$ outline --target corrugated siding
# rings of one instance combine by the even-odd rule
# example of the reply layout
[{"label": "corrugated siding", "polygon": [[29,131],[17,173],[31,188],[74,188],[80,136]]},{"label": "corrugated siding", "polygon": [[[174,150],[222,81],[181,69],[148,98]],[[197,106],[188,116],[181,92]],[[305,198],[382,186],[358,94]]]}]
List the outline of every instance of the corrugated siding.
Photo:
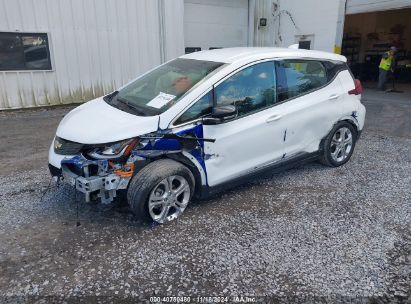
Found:
[{"label": "corrugated siding", "polygon": [[347,0],[347,9],[346,14],[353,14],[370,12],[387,10],[404,8],[411,7],[411,0]]},{"label": "corrugated siding", "polygon": [[[0,109],[19,108],[48,105],[55,105],[86,101],[107,93],[127,82],[153,67],[161,63],[160,44],[159,1],[150,0],[0,0],[0,31],[39,32],[49,32],[49,37],[53,71],[0,71]],[[181,26],[176,22],[176,32],[170,32],[166,40],[171,50],[167,57],[174,57],[182,53],[183,43],[177,39],[173,46],[173,34],[177,37],[183,36]],[[169,16],[165,25],[169,27],[174,26]],[[183,0],[177,0],[177,5],[183,10]],[[178,15],[182,16],[182,10]]]},{"label": "corrugated siding", "polygon": [[184,0],[171,0],[161,0],[164,1],[164,7],[165,11],[164,16],[165,52],[165,60],[167,61],[184,54]]}]

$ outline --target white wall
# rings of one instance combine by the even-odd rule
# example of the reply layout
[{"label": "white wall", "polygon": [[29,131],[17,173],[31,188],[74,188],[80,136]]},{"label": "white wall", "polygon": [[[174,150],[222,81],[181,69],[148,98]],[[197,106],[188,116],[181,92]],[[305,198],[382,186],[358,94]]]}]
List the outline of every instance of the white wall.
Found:
[{"label": "white wall", "polygon": [[167,61],[175,58],[184,54],[184,0],[161,0],[164,1],[165,32],[165,60]]},{"label": "white wall", "polygon": [[[256,14],[255,19],[257,24],[260,18],[268,18],[269,22],[267,27],[258,29],[258,25],[254,34],[255,45],[260,46],[278,46],[287,47],[292,44],[295,44],[297,40],[296,35],[314,35],[314,39],[311,49],[333,52],[336,43],[338,15],[341,7],[341,0],[264,0],[256,0]],[[276,3],[278,6],[277,10],[273,10]],[[292,23],[291,18],[294,20],[296,26]]]},{"label": "white wall", "polygon": [[411,7],[411,0],[355,0],[347,0],[347,14],[353,14],[362,13],[385,10],[402,8]]},{"label": "white wall", "polygon": [[[19,108],[86,101],[109,92],[127,82],[163,61],[180,55],[183,51],[184,42],[182,36],[183,22],[182,18],[184,4],[182,0],[165,1],[163,5],[164,10],[163,31],[164,37],[161,37],[159,8],[162,0],[4,0],[0,0],[0,31],[41,32],[49,32],[49,37],[53,71],[12,71],[0,72],[0,109]],[[163,39],[167,52],[162,59],[160,46]]]}]

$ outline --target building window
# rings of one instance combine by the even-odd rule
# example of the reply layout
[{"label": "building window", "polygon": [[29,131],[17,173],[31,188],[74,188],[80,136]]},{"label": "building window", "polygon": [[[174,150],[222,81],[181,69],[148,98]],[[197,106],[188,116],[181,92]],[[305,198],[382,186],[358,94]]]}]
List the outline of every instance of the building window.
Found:
[{"label": "building window", "polygon": [[46,33],[20,33],[0,32],[0,71],[11,70],[52,70],[51,64],[48,36]]},{"label": "building window", "polygon": [[186,47],[185,50],[185,54],[189,54],[195,52],[201,51],[202,50],[201,47]]},{"label": "building window", "polygon": [[309,40],[307,41],[299,41],[299,49],[303,49],[310,50],[311,46],[311,41]]}]

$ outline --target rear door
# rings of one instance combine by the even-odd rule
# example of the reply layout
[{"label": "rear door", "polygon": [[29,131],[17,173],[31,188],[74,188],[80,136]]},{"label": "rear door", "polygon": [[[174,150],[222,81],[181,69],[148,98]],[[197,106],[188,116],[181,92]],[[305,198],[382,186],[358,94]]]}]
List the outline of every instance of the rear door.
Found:
[{"label": "rear door", "polygon": [[321,61],[311,60],[291,59],[276,61],[278,98],[280,102],[284,102],[286,106],[282,108],[282,120],[287,121],[285,138],[284,142],[285,146],[285,153],[287,158],[301,153],[310,153],[318,150],[320,142],[328,133],[336,122],[342,117],[344,112],[343,105],[343,90],[339,79],[335,77],[329,77],[326,67]]}]

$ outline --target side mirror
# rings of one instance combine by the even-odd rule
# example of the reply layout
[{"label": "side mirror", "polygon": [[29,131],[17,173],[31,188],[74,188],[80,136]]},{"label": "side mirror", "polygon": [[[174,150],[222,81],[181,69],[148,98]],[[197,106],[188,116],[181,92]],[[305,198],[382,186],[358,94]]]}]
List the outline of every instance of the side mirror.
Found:
[{"label": "side mirror", "polygon": [[211,125],[221,123],[223,122],[234,118],[237,117],[237,109],[235,106],[231,105],[228,105],[224,106],[219,106],[215,107],[212,111],[211,116],[203,118],[203,124],[207,125]]}]

